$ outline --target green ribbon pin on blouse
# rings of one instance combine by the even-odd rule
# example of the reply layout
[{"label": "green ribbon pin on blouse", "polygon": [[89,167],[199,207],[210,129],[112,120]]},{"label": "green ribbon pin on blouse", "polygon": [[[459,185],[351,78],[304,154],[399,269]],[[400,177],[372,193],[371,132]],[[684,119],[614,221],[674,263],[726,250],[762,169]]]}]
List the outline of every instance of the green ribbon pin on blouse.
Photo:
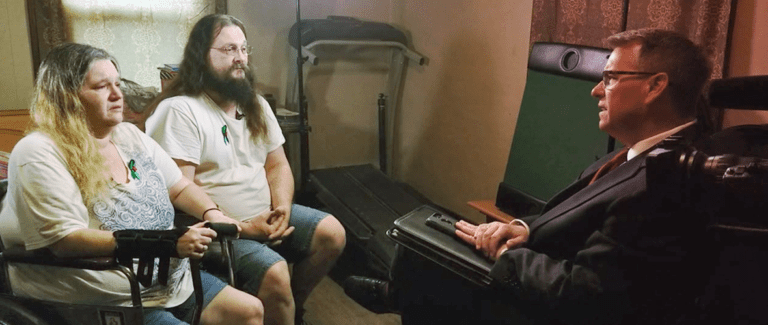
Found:
[{"label": "green ribbon pin on blouse", "polygon": [[132,178],[138,180],[139,178],[135,161],[133,159],[129,161],[128,166]]}]

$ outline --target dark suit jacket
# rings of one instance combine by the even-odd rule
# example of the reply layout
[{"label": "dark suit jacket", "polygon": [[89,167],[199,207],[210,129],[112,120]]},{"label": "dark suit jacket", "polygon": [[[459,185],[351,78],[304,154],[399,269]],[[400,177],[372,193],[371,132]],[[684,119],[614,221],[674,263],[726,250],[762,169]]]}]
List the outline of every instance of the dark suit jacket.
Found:
[{"label": "dark suit jacket", "polygon": [[[505,252],[494,265],[490,275],[507,290],[511,289],[520,309],[528,311],[529,316],[541,323],[602,323],[606,324],[649,323],[675,323],[693,304],[700,277],[696,274],[703,234],[704,220],[697,220],[677,191],[651,193],[646,182],[646,152],[613,170],[592,184],[587,185],[597,169],[614,156],[616,151],[596,162],[585,170],[575,182],[552,198],[538,216],[523,218],[529,225],[531,232],[528,242],[522,247]],[[698,133],[694,125],[676,134],[689,141],[697,139]]]}]

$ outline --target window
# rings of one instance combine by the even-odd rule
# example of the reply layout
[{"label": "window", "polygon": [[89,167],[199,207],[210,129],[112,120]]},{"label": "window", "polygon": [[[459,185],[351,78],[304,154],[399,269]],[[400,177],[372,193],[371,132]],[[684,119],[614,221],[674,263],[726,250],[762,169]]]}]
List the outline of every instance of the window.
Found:
[{"label": "window", "polygon": [[122,77],[133,81],[143,86],[154,86],[160,89],[160,83],[158,67],[168,63],[179,63],[191,27],[203,16],[215,12],[226,13],[226,0],[88,0],[43,0],[33,1],[27,0],[35,75],[40,63],[49,49],[58,44],[67,41],[83,43],[104,49],[116,57],[120,65]]}]

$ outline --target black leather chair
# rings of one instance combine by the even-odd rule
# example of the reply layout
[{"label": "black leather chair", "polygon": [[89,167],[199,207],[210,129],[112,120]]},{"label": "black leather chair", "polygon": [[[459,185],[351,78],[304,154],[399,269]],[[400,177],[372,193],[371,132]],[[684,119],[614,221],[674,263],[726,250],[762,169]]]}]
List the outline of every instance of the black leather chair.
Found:
[{"label": "black leather chair", "polygon": [[[768,324],[768,298],[765,294],[768,290],[768,221],[766,217],[768,206],[768,125],[740,125],[723,130],[712,135],[699,149],[710,156],[729,154],[733,156],[735,166],[720,180],[717,189],[706,199],[712,207],[707,212],[711,220],[710,231],[713,242],[711,277],[699,302],[703,319],[708,323],[731,324]],[[710,105],[717,109],[726,108],[768,111],[768,76],[751,76],[713,80],[708,93]],[[736,156],[742,161],[735,161]]]}]

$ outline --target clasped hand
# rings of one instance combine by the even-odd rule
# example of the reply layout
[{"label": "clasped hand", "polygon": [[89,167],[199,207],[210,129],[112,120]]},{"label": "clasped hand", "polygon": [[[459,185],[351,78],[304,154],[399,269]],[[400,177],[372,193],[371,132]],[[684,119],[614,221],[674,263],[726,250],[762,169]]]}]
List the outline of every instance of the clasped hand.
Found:
[{"label": "clasped hand", "polygon": [[516,224],[502,223],[497,221],[478,225],[474,225],[463,220],[456,222],[456,235],[464,241],[472,245],[478,250],[482,252],[486,257],[492,260],[496,260],[502,254],[509,249],[519,247],[528,240],[529,234],[525,227]]},{"label": "clasped hand", "polygon": [[242,230],[241,237],[267,242],[271,246],[275,246],[281,244],[284,238],[290,235],[294,230],[294,226],[289,226],[290,212],[290,208],[285,206],[279,206],[273,210],[267,211],[241,223]]}]

